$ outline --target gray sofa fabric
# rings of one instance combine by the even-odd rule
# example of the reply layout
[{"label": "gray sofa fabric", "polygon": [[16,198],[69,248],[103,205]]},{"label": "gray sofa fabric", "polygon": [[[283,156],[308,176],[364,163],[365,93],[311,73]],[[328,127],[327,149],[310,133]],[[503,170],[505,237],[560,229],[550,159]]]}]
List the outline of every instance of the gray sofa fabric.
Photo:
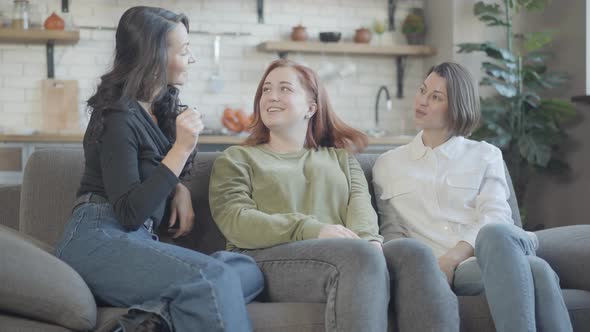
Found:
[{"label": "gray sofa fabric", "polygon": [[0,220],[4,226],[6,226],[19,231],[19,211],[20,195],[21,185],[0,185],[0,201],[2,205],[0,207]]},{"label": "gray sofa fabric", "polygon": [[[71,207],[83,167],[83,151],[76,149],[39,150],[31,156],[26,167],[20,201],[20,231],[44,242],[50,245],[54,245],[70,215]],[[542,248],[539,254],[550,262],[562,276],[562,287],[574,288],[564,290],[565,299],[576,331],[590,331],[590,283],[588,262],[590,258],[590,251],[588,247],[590,232],[590,225],[580,225],[538,232]],[[194,229],[187,237],[174,241],[164,236],[161,240],[208,253],[223,249],[225,241],[211,217],[209,209],[208,194],[209,177],[213,161],[220,154],[216,153],[199,153],[195,161],[192,176],[185,184],[191,190],[196,216],[196,224]],[[320,303],[254,303],[247,306],[256,331],[323,331],[323,319],[324,305]],[[461,320],[461,331],[495,331],[484,296],[473,297],[459,297]],[[14,326],[17,331],[65,331],[57,327],[38,329],[31,324],[45,324],[9,314],[0,311],[0,326]],[[98,308],[96,331],[105,332],[114,323],[117,316],[125,311],[120,308]],[[365,154],[357,156],[371,184],[371,168],[378,155]],[[511,199],[515,220],[519,222],[518,210],[515,199]],[[5,208],[3,195],[0,191],[0,207]]]},{"label": "gray sofa fabric", "polygon": [[96,305],[93,295],[80,275],[68,265],[45,250],[34,241],[29,240],[26,235],[8,229],[0,229],[0,265],[2,269],[0,276],[0,310],[19,315],[25,315],[32,318],[53,323],[76,330],[87,330],[93,328],[96,324]]}]

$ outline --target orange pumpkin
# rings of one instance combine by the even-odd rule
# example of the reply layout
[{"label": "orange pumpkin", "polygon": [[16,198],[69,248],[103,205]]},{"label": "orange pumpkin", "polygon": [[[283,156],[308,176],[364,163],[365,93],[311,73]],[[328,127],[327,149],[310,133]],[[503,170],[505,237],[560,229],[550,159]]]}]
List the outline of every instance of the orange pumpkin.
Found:
[{"label": "orange pumpkin", "polygon": [[45,20],[44,25],[45,29],[50,30],[64,30],[65,26],[65,21],[54,12]]},{"label": "orange pumpkin", "polygon": [[241,109],[233,109],[228,107],[224,109],[222,120],[222,124],[229,130],[235,133],[239,133],[245,130],[247,130],[251,122],[251,118]]}]

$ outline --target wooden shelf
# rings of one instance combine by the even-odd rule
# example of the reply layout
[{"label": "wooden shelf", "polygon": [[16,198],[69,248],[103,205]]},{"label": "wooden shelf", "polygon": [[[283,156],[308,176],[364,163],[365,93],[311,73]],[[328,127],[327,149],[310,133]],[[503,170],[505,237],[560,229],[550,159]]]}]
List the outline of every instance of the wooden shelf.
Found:
[{"label": "wooden shelf", "polygon": [[50,41],[60,44],[74,44],[79,41],[79,30],[51,30],[31,29],[27,30],[6,28],[0,28],[0,42],[9,43],[40,43],[44,44]]},{"label": "wooden shelf", "polygon": [[280,58],[286,58],[289,52],[354,55],[383,56],[391,56],[395,57],[397,72],[397,98],[403,98],[403,87],[405,64],[405,59],[409,56],[430,56],[436,54],[436,49],[426,45],[376,45],[346,42],[336,42],[332,43],[316,42],[275,41],[267,41],[258,45],[258,50],[265,52],[277,52]]},{"label": "wooden shelf", "polygon": [[269,52],[286,53],[290,52],[313,53],[339,54],[354,55],[394,56],[428,56],[436,54],[436,50],[432,47],[424,45],[386,45],[382,46],[366,44],[343,42],[330,43],[318,42],[273,41],[267,41],[258,45],[259,51]]},{"label": "wooden shelf", "polygon": [[80,37],[78,30],[52,30],[32,29],[24,30],[22,29],[0,28],[0,43],[23,43],[27,44],[32,43],[42,43],[46,44],[47,72],[47,78],[54,78],[54,44],[74,44],[78,42]]}]

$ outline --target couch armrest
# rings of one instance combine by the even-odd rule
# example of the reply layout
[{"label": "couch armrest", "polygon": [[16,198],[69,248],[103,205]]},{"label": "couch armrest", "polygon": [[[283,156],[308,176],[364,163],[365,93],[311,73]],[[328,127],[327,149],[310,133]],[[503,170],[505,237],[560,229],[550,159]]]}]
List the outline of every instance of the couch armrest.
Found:
[{"label": "couch armrest", "polygon": [[549,229],[535,232],[539,239],[539,248],[537,252],[538,256],[546,260],[552,267],[558,275],[560,279],[562,288],[579,289],[590,291],[590,225],[575,225]]},{"label": "couch armrest", "polygon": [[19,231],[19,213],[21,185],[0,185],[0,225],[3,225]]}]

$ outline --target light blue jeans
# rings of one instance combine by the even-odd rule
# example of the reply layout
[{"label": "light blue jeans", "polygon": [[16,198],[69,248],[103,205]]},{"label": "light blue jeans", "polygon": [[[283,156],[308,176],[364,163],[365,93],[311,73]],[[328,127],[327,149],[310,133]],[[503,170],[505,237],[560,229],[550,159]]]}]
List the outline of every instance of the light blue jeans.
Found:
[{"label": "light blue jeans", "polygon": [[456,269],[453,284],[453,289],[457,295],[477,295],[485,292],[495,326],[498,332],[526,331],[535,332],[555,331],[564,332],[572,331],[571,321],[561,293],[558,277],[547,262],[535,255],[538,244],[538,240],[529,236],[526,232],[517,226],[504,224],[492,224],[484,226],[479,232],[475,244],[475,255],[477,259],[463,263]]},{"label": "light blue jeans", "polygon": [[181,332],[196,331],[251,331],[252,327],[245,305],[263,290],[263,276],[253,259],[245,255],[227,252],[218,252],[210,256],[182,247],[159,242],[144,227],[132,232],[126,231],[119,223],[110,204],[85,203],[75,209],[56,250],[56,255],[75,269],[82,277],[100,303],[118,307],[127,307],[157,314],[167,322],[171,331]]}]

